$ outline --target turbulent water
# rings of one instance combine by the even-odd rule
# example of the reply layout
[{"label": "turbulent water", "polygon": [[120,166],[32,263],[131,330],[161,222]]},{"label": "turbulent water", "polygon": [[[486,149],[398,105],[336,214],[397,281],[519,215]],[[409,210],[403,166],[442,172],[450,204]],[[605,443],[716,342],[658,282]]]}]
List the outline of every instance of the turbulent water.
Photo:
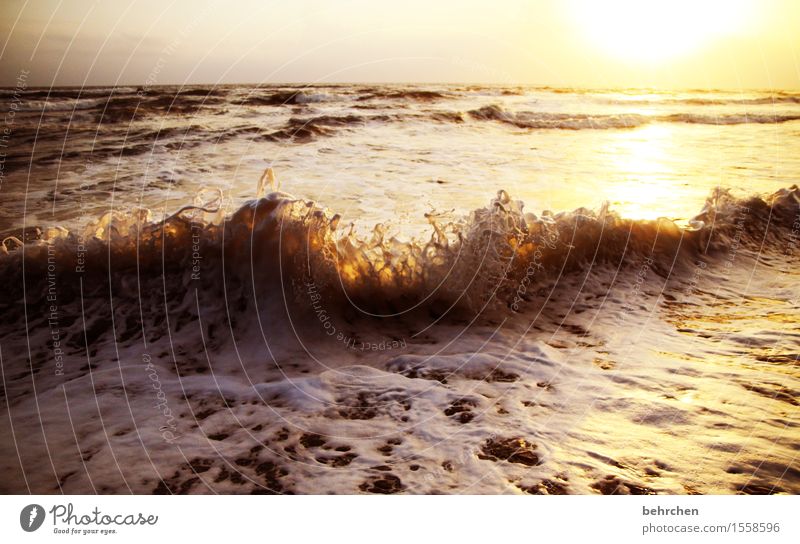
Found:
[{"label": "turbulent water", "polygon": [[541,89],[522,87],[341,85],[304,87],[5,89],[0,96],[9,129],[3,136],[0,350],[4,407],[0,489],[7,492],[66,493],[799,493],[800,237],[800,94]]}]

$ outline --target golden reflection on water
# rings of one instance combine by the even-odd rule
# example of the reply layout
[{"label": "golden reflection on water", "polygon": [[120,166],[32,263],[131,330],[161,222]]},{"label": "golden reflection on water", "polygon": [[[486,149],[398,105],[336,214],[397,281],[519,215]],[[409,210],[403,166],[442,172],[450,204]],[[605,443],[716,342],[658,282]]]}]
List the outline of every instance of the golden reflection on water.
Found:
[{"label": "golden reflection on water", "polygon": [[612,207],[624,216],[640,219],[654,219],[664,215],[675,192],[674,187],[677,176],[670,168],[667,148],[672,137],[672,129],[666,125],[651,125],[629,132],[621,132],[609,144],[608,154],[621,179],[615,186]]},{"label": "golden reflection on water", "polygon": [[[700,213],[706,200],[715,188],[721,185],[742,193],[772,192],[775,188],[766,181],[752,179],[746,184],[731,175],[730,166],[720,165],[720,154],[724,144],[715,128],[699,129],[695,126],[670,123],[653,123],[636,128],[614,131],[587,131],[583,134],[555,135],[564,139],[558,153],[553,155],[563,164],[578,165],[575,171],[558,172],[544,182],[539,171],[531,174],[519,194],[536,209],[538,203],[557,211],[568,211],[581,207],[599,209],[603,202],[608,202],[611,210],[624,217],[633,219],[654,220],[665,216],[683,226]],[[706,129],[706,134],[691,141],[686,134]]]},{"label": "golden reflection on water", "polygon": [[625,217],[650,220],[665,217],[683,224],[700,212],[705,199],[718,184],[718,178],[705,171],[709,158],[714,152],[713,148],[690,147],[681,143],[683,139],[682,127],[669,124],[652,124],[634,130],[618,132],[606,142],[603,151],[614,174],[604,181],[600,180],[600,191],[610,203],[613,210]]}]

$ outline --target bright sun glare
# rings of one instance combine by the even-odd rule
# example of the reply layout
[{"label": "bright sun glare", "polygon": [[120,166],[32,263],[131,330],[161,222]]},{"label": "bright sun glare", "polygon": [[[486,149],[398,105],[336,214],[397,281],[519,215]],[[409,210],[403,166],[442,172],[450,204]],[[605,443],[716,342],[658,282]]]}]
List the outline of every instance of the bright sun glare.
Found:
[{"label": "bright sun glare", "polygon": [[733,33],[740,29],[747,19],[753,0],[570,0],[570,10],[590,44],[619,59],[633,61],[656,61],[669,59],[692,52],[723,35]]}]

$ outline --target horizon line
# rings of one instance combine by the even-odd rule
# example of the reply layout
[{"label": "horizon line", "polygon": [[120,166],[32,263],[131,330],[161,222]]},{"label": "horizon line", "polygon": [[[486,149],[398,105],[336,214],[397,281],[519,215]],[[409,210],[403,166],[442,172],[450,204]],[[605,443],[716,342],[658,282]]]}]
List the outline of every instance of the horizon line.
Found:
[{"label": "horizon line", "polygon": [[726,92],[745,91],[780,92],[800,92],[800,87],[730,87],[656,86],[593,86],[567,85],[563,86],[539,83],[528,83],[518,82],[512,83],[469,81],[428,82],[420,81],[352,81],[346,82],[298,81],[276,82],[237,82],[215,83],[210,82],[198,83],[160,83],[156,84],[138,83],[121,83],[81,85],[77,84],[41,85],[26,85],[21,88],[18,84],[0,85],[0,90],[33,89],[37,90],[60,89],[68,88],[75,89],[118,88],[122,87],[151,88],[180,87],[219,87],[242,86],[263,87],[286,86],[309,87],[340,86],[371,85],[412,85],[416,86],[431,85],[454,86],[458,85],[467,86],[528,87],[545,90],[578,90],[582,91],[613,90],[667,90],[674,91],[707,92],[721,91]]}]

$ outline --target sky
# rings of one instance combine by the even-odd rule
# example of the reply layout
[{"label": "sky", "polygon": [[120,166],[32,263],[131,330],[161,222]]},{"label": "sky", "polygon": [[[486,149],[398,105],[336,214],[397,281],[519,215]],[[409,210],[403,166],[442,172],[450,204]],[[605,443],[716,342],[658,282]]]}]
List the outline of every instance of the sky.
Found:
[{"label": "sky", "polygon": [[529,84],[563,87],[615,87],[800,89],[800,0],[494,0],[490,1],[382,0],[1,0],[0,11],[0,86],[13,86],[23,72],[29,86],[260,83],[297,82],[429,82]]}]

